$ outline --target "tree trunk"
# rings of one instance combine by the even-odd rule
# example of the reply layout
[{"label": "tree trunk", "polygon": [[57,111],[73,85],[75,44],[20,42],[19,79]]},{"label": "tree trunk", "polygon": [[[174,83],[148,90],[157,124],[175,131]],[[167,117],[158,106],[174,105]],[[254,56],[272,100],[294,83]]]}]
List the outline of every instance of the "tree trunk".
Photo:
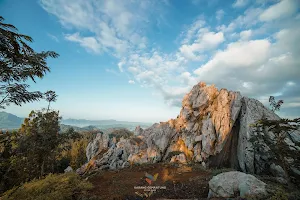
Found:
[{"label": "tree trunk", "polygon": [[50,100],[49,102],[47,110],[47,114],[48,113],[50,106]]}]

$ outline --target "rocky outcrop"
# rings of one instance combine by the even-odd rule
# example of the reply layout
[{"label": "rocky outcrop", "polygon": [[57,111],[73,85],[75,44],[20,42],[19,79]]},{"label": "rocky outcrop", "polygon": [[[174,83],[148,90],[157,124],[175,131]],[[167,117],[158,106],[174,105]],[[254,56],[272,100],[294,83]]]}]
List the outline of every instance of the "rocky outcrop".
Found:
[{"label": "rocky outcrop", "polygon": [[[166,122],[157,123],[144,130],[139,127],[137,127],[133,134],[119,134],[99,133],[95,137],[89,144],[87,148],[87,157],[91,164],[85,166],[92,166],[92,168],[107,169],[116,169],[125,167],[135,163],[154,163],[162,161],[169,162],[178,162],[182,163],[197,162],[207,167],[231,167],[244,172],[255,173],[272,173],[279,177],[283,177],[281,167],[271,165],[271,158],[267,153],[262,156],[254,153],[252,144],[249,140],[256,135],[255,129],[251,125],[262,118],[273,119],[280,119],[275,113],[266,108],[257,100],[241,96],[240,92],[234,92],[223,89],[219,90],[213,85],[207,86],[203,83],[199,83],[193,87],[191,91],[183,98],[181,111],[176,119],[172,119]],[[295,131],[291,137],[291,139],[287,138],[287,143],[297,150],[300,147],[296,146],[294,141],[299,141],[299,132]],[[259,150],[263,152],[267,152],[271,150],[263,141]],[[272,132],[267,131],[263,134],[268,134],[270,138],[274,137]]]},{"label": "rocky outcrop", "polygon": [[243,197],[241,198],[250,197],[257,197],[261,198],[267,195],[266,186],[266,184],[258,179],[252,175],[236,171],[231,171],[233,172],[227,172],[219,174],[213,177],[209,182],[209,191],[208,198],[217,197],[227,198],[238,197]]}]

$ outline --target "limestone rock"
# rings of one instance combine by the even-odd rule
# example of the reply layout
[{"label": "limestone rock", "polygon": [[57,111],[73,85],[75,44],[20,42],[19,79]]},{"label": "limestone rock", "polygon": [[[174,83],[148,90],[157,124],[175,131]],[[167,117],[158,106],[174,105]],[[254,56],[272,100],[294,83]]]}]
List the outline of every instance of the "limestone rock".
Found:
[{"label": "limestone rock", "polygon": [[86,149],[86,156],[89,161],[92,157],[93,157],[99,152],[104,149],[108,148],[109,142],[109,137],[108,135],[103,133],[104,132],[100,132],[98,133],[97,133],[93,140],[89,143]]},{"label": "limestone rock", "polygon": [[142,134],[144,130],[139,126],[137,126],[134,131],[134,135],[137,135],[135,136],[140,135]]},{"label": "limestone rock", "polygon": [[279,165],[274,164],[276,163],[272,163],[270,166],[270,170],[273,175],[273,176],[282,178],[286,178],[287,176],[285,172],[281,166]]},{"label": "limestone rock", "polygon": [[227,172],[219,174],[213,177],[209,182],[209,191],[208,198],[216,197],[229,198],[235,197],[239,196],[243,198],[248,197],[262,197],[266,195],[267,195],[266,188],[266,184],[258,179],[252,175],[236,171],[231,171],[233,172]]},{"label": "limestone rock", "polygon": [[[86,156],[89,161],[95,159],[93,165],[93,169],[107,168],[116,169],[127,167],[135,163],[155,163],[163,161],[180,162],[185,163],[196,162],[201,163],[206,167],[228,167],[239,169],[244,172],[260,174],[272,171],[277,178],[284,178],[281,165],[270,167],[271,160],[270,148],[265,142],[261,141],[259,149],[263,154],[254,154],[252,142],[249,140],[257,134],[251,125],[263,118],[274,120],[280,119],[276,114],[267,108],[257,100],[241,96],[240,92],[235,92],[224,89],[219,90],[213,85],[207,85],[203,83],[199,83],[193,87],[191,91],[185,95],[182,101],[182,108],[176,119],[172,119],[166,122],[155,123],[150,127],[144,130],[138,126],[133,133],[123,130],[119,133],[110,134],[109,132],[96,134],[86,148]],[[296,145],[300,140],[300,131],[295,131],[290,133],[290,137],[286,138],[285,141],[291,149],[300,152],[300,147]],[[289,164],[294,167],[296,176],[299,169],[293,160],[289,159]],[[275,136],[272,132],[267,130],[263,133],[268,135],[272,142]]]},{"label": "limestone rock", "polygon": [[[238,139],[237,154],[238,159],[240,168],[245,172],[255,173],[259,173],[263,171],[263,168],[254,169],[254,162],[258,163],[262,163],[265,159],[258,157],[254,158],[253,146],[250,141],[251,137],[255,137],[255,132],[254,128],[249,125],[253,124],[264,117],[271,120],[276,120],[280,119],[275,113],[268,109],[264,107],[262,103],[257,100],[248,98],[243,96],[242,101],[242,107],[239,120],[240,124],[239,137]],[[265,145],[263,144],[261,145],[265,148],[261,150],[266,152],[270,149]]]},{"label": "limestone rock", "polygon": [[73,170],[71,166],[68,166],[64,171],[65,173],[72,172],[73,172]]}]

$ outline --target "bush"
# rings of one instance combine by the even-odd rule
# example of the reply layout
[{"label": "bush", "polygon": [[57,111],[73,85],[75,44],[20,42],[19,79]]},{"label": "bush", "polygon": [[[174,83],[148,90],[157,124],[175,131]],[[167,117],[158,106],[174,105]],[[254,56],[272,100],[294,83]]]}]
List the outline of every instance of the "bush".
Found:
[{"label": "bush", "polygon": [[16,187],[4,193],[1,199],[4,200],[12,200],[16,199],[29,200],[74,200],[81,199],[87,196],[87,191],[93,187],[89,182],[83,180],[75,173],[66,173],[64,174],[50,174],[43,179],[35,180],[24,184],[18,187]]}]

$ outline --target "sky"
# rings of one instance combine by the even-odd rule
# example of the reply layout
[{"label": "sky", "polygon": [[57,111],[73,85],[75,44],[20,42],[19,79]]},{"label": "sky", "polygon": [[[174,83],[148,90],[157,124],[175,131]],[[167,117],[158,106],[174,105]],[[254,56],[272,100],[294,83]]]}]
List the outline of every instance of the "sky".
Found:
[{"label": "sky", "polygon": [[[97,0],[0,0],[0,12],[6,23],[15,25],[21,33],[31,36],[35,41],[30,45],[37,51],[52,50],[60,54],[60,58],[47,60],[51,70],[43,79],[31,84],[30,90],[55,90],[59,98],[51,107],[59,111],[63,118],[98,119],[110,119],[145,122],[157,122],[175,118],[180,113],[182,97],[196,84],[201,81],[234,91],[240,91],[242,95],[258,99],[267,106],[269,95],[285,101],[279,114],[283,117],[300,117],[300,0],[294,0]],[[5,111],[24,117],[31,111],[47,106],[47,102],[41,101],[20,106],[8,106]]]}]

